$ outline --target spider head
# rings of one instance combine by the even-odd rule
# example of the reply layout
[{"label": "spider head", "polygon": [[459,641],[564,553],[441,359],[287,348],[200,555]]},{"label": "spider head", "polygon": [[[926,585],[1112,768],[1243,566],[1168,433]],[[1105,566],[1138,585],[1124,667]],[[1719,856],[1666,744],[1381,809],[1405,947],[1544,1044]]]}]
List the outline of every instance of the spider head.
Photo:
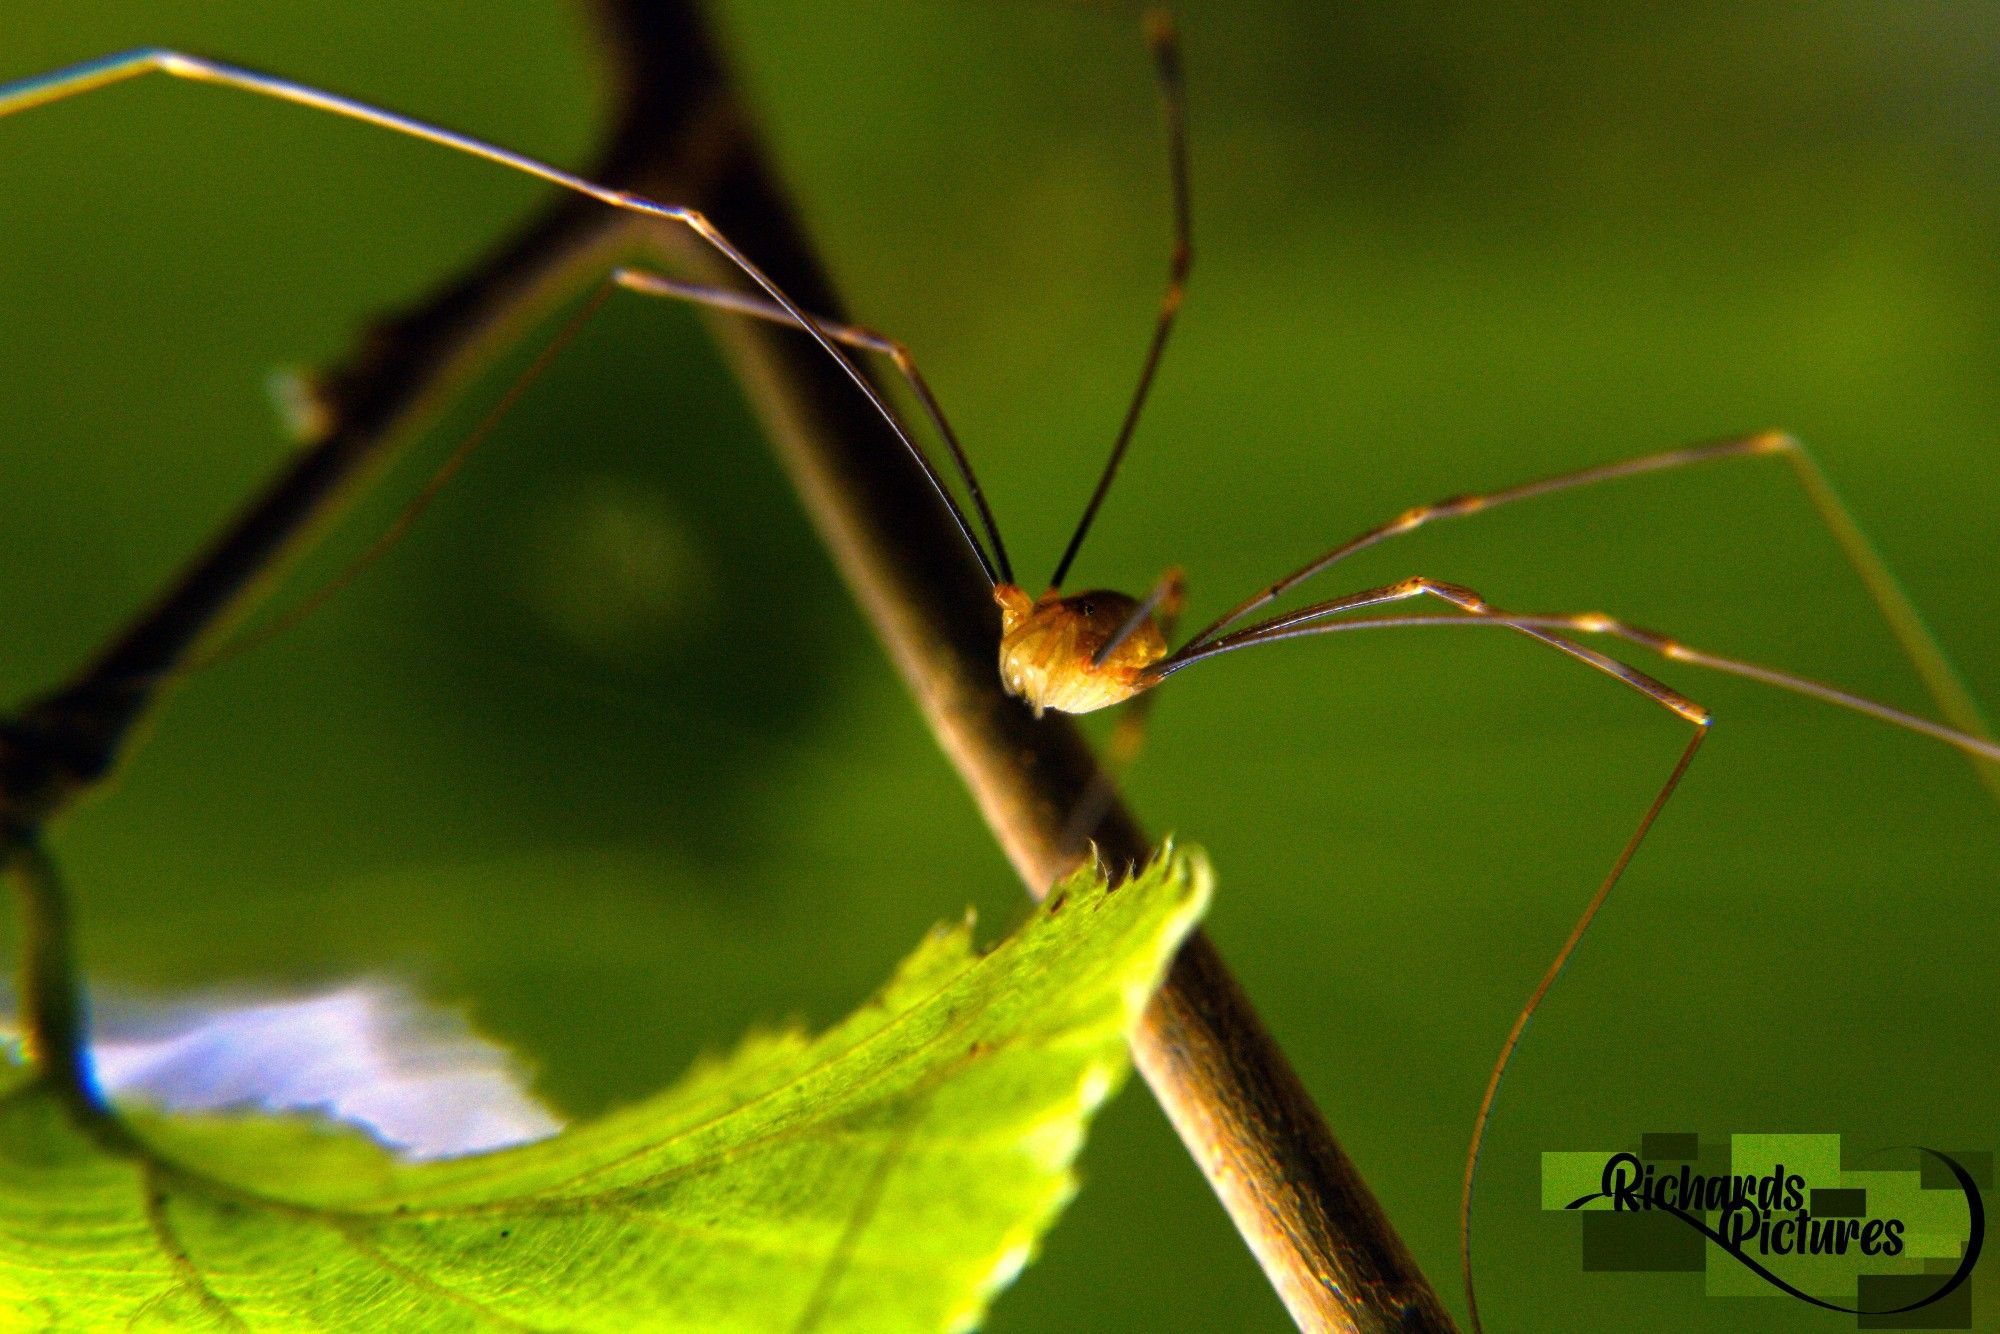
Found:
[{"label": "spider head", "polygon": [[1080,714],[1120,703],[1155,684],[1147,669],[1167,656],[1168,648],[1158,623],[1150,616],[1098,664],[1093,659],[1142,606],[1137,600],[1117,592],[1093,590],[1066,597],[1052,589],[1033,600],[1020,587],[1002,583],[993,589],[1003,619],[999,662],[1002,681],[1007,691],[1031,705],[1038,716],[1047,709]]}]

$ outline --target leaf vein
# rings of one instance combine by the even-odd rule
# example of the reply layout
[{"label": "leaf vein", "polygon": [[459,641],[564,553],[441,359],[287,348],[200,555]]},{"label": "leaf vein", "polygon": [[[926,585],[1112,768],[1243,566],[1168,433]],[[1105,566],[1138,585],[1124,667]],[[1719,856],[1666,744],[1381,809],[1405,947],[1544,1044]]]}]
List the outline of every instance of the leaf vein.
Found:
[{"label": "leaf vein", "polygon": [[363,1236],[353,1220],[321,1214],[318,1220],[357,1253],[410,1285],[464,1308],[505,1328],[537,1334],[545,1334],[545,1327],[533,1325],[506,1314],[485,1301],[450,1287],[394,1259],[373,1242]]},{"label": "leaf vein", "polygon": [[246,1325],[230,1306],[209,1287],[177,1233],[166,1211],[167,1195],[158,1164],[151,1157],[141,1158],[141,1186],[144,1214],[151,1230],[181,1285],[193,1295],[200,1305],[233,1329],[247,1329]]}]

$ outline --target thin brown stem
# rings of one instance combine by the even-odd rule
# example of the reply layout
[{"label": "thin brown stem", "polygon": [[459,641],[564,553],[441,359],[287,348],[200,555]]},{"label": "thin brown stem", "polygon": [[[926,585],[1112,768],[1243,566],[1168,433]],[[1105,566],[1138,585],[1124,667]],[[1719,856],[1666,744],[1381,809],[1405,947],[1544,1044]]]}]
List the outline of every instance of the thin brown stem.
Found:
[{"label": "thin brown stem", "polygon": [[99,1101],[84,1054],[85,1036],[84,1003],[76,974],[67,897],[37,833],[31,830],[10,831],[5,858],[6,875],[14,883],[20,950],[17,988],[25,1053],[40,1075],[71,1108],[95,1108]]},{"label": "thin brown stem", "polygon": [[108,1151],[122,1155],[132,1152],[133,1141],[107,1109],[97,1088],[88,1054],[86,1003],[76,962],[69,900],[59,873],[35,828],[14,826],[0,832],[0,869],[13,884],[21,949],[16,984],[25,1052],[40,1079],[77,1125]]},{"label": "thin brown stem", "polygon": [[[988,589],[935,499],[821,357],[782,331],[739,319],[716,325],[836,561],[1023,881],[1037,897],[1075,864],[1067,817],[1107,781],[1071,722],[1051,716],[1038,721],[1002,690],[995,663],[997,627]],[[1185,945],[1134,1040],[1135,1062],[1299,1325],[1310,1330],[1450,1330],[1451,1321],[1212,944],[1199,933]],[[692,198],[806,308],[840,320],[842,309],[748,129],[737,139],[712,193]],[[1101,855],[1113,868],[1143,864],[1152,843],[1114,794],[1093,834]],[[707,257],[669,237],[670,260],[712,279]]]},{"label": "thin brown stem", "polygon": [[[28,830],[107,774],[160,689],[200,642],[244,611],[279,568],[490,354],[619,260],[648,254],[703,282],[721,278],[717,256],[683,228],[652,227],[584,200],[564,200],[429,302],[373,330],[358,357],[318,388],[328,433],[247,506],[156,603],[72,680],[0,730],[0,810]],[[1005,851],[1037,897],[1075,862],[1067,820],[1093,792],[1105,807],[1094,841],[1112,867],[1142,864],[1152,846],[1068,720],[1036,719],[1002,691],[995,664],[997,631],[988,583],[921,468],[896,442],[835,361],[785,330],[735,318],[716,327],[824,539]],[[1134,1038],[1134,1060],[1299,1324],[1318,1331],[1450,1330],[1451,1321],[1212,945],[1198,934],[1184,948]],[[699,208],[803,308],[842,319],[833,291],[751,130],[691,0],[596,0],[621,109],[609,149],[589,174],[606,185]]]}]

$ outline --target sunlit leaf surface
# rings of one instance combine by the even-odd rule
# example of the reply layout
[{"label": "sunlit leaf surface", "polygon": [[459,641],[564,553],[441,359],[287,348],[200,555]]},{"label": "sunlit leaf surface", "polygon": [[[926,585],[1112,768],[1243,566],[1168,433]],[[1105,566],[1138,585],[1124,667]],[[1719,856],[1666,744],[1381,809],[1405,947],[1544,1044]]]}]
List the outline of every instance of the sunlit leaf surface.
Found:
[{"label": "sunlit leaf surface", "polygon": [[486,1155],[420,1165],[402,1164],[370,1139],[301,1119],[240,1115],[135,1117],[144,1153],[118,1154],[74,1126],[39,1085],[21,1081],[0,1105],[0,1308],[55,1329],[127,1324],[256,1329],[937,1329],[969,1326],[1022,1266],[1075,1185],[1070,1170],[1089,1117],[1126,1074],[1125,1036],[1174,948],[1206,904],[1208,872],[1198,855],[1173,853],[1115,892],[1083,875],[1005,942],[980,955],[968,924],[934,930],[873,999],[818,1038],[794,1030],[754,1036],[666,1093],[548,1140]]}]

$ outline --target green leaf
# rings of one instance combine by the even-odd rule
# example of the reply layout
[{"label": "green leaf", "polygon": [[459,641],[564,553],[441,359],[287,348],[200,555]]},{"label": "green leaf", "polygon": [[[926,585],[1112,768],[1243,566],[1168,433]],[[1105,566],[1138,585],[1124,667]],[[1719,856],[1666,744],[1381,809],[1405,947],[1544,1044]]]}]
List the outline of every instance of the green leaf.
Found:
[{"label": "green leaf", "polygon": [[1124,1039],[1175,948],[1206,905],[1210,875],[1199,854],[1168,851],[1144,874],[1112,891],[1088,872],[1069,881],[1012,937],[981,956],[967,924],[934,930],[877,996],[819,1038],[792,1031],[755,1036],[662,1095],[552,1139],[476,1158],[404,1164],[359,1135],[295,1117],[128,1115],[138,1151],[76,1125],[42,1086],[23,1077],[0,1100],[0,1309],[52,1330],[142,1326],[271,1329],[933,1329],[971,1326],[1020,1268],[1075,1187],[1071,1167],[1089,1117],[1128,1072]]}]

